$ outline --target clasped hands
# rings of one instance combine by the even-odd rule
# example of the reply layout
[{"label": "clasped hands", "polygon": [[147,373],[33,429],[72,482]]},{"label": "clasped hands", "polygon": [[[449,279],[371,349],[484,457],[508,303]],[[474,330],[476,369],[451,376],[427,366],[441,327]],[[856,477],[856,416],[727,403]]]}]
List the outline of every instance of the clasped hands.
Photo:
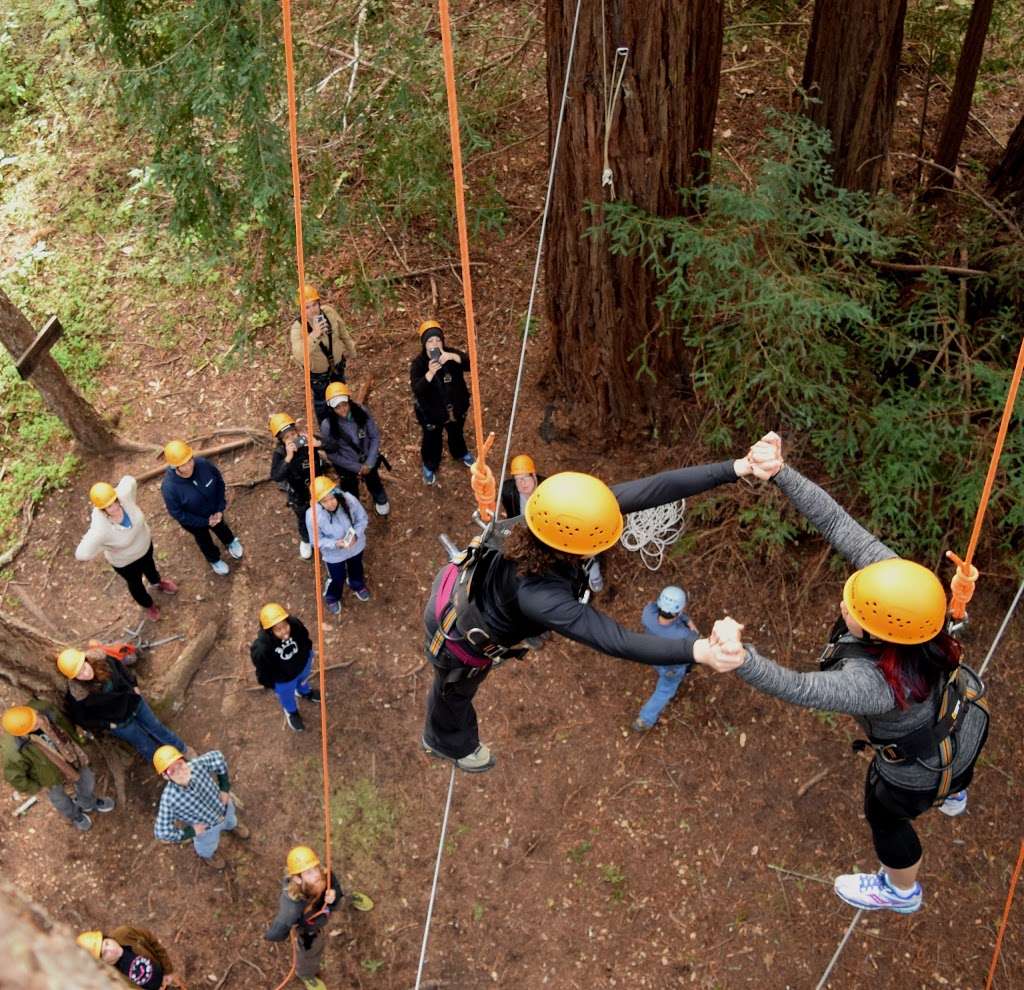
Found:
[{"label": "clasped hands", "polygon": [[752,475],[760,480],[768,480],[776,475],[784,464],[782,449],[782,439],[774,432],[769,432],[750,448],[745,456],[736,460],[733,465],[738,477],[744,477]]},{"label": "clasped hands", "polygon": [[729,616],[715,622],[710,636],[696,641],[693,646],[693,654],[695,662],[709,667],[716,672],[721,673],[732,672],[746,661],[746,652],[741,640],[742,626]]}]

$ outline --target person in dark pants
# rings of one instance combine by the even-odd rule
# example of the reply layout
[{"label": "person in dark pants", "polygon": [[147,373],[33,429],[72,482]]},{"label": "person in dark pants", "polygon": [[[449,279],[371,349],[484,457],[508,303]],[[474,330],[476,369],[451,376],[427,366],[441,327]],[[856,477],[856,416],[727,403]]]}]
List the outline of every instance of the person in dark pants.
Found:
[{"label": "person in dark pants", "polygon": [[168,466],[160,489],[168,512],[181,526],[193,536],[204,557],[219,576],[229,574],[229,565],[222,560],[211,536],[211,530],[236,560],[243,557],[243,547],[224,519],[226,504],[226,490],[221,473],[211,462],[201,457],[194,457],[192,449],[185,441],[173,440],[165,445],[164,456]]},{"label": "person in dark pants", "polygon": [[325,453],[338,472],[340,488],[358,498],[360,479],[364,483],[373,500],[375,512],[384,517],[390,513],[389,501],[379,474],[379,466],[386,461],[380,450],[380,431],[369,410],[352,401],[348,384],[334,383],[326,390],[327,415],[320,424],[321,439]]},{"label": "person in dark pants", "polygon": [[442,431],[447,432],[449,452],[453,458],[470,467],[476,459],[468,451],[464,435],[464,425],[470,402],[470,395],[466,377],[469,373],[469,356],[465,352],[447,350],[439,322],[429,320],[422,323],[419,329],[421,352],[411,362],[410,379],[414,400],[415,413],[422,430],[421,451],[423,480],[427,485],[434,485],[440,464],[443,447]]},{"label": "person in dark pants", "polygon": [[771,478],[791,503],[856,570],[846,581],[837,618],[816,671],[794,671],[781,666],[738,639],[742,627],[735,625],[739,676],[757,690],[805,708],[853,714],[868,737],[853,748],[874,750],[865,785],[864,811],[881,865],[879,872],[838,875],[833,886],[838,898],[859,909],[913,913],[921,907],[923,893],[917,879],[923,851],[912,821],[934,806],[950,817],[964,812],[974,767],[987,738],[989,718],[979,677],[960,663],[961,645],[945,631],[946,593],[937,576],[923,566],[902,558],[862,527],[822,489],[782,462],[781,440],[770,433],[751,450],[750,458],[758,476]]},{"label": "person in dark pants", "polygon": [[315,414],[318,423],[326,416],[327,409],[325,395],[326,389],[331,383],[346,381],[346,360],[356,357],[356,348],[336,309],[328,304],[322,304],[317,289],[308,283],[304,288],[299,304],[304,311],[304,320],[296,319],[290,330],[290,344],[293,359],[300,367],[304,367],[303,322],[309,341],[310,383],[313,394]]},{"label": "person in dark pants", "polygon": [[509,466],[509,477],[503,484],[501,494],[501,504],[507,517],[512,518],[522,515],[527,500],[539,483],[545,480],[545,476],[538,475],[533,459],[528,454],[519,454],[511,459]]},{"label": "person in dark pants", "polygon": [[311,440],[297,428],[294,419],[286,413],[277,413],[270,417],[269,429],[278,442],[272,456],[270,477],[287,491],[287,503],[296,516],[300,540],[299,545],[299,554],[302,559],[312,559],[312,546],[306,523],[306,512],[310,503],[309,493],[310,443],[314,451],[316,476],[321,476],[325,470],[325,465],[318,449],[320,442],[315,437]]},{"label": "person in dark pants", "polygon": [[674,640],[632,632],[584,602],[588,579],[585,561],[616,544],[623,529],[623,514],[674,502],[751,474],[750,461],[743,459],[679,469],[609,487],[595,477],[575,472],[558,473],[539,485],[526,504],[523,525],[514,525],[501,550],[489,550],[475,567],[468,609],[456,594],[460,565],[450,562],[436,575],[425,610],[426,652],[436,674],[428,697],[423,743],[429,753],[455,762],[458,768],[471,772],[485,771],[495,764],[488,747],[480,741],[473,697],[495,661],[526,655],[531,641],[551,630],[610,656],[660,667],[693,662],[721,665],[721,647],[708,639]]},{"label": "person in dark pants", "polygon": [[260,631],[250,648],[251,659],[256,671],[258,683],[265,688],[274,690],[285,713],[289,728],[297,732],[304,731],[305,727],[297,705],[297,697],[312,702],[319,702],[321,698],[319,690],[309,687],[308,680],[315,654],[310,636],[304,624],[277,603],[268,603],[259,611]]},{"label": "person in dark pants", "polygon": [[[371,596],[366,586],[363,562],[368,516],[357,498],[340,490],[330,478],[316,478],[314,493],[318,506],[315,520],[321,557],[330,576],[323,593],[326,608],[332,614],[340,614],[344,589],[347,582],[358,602],[368,602]],[[312,533],[314,523],[312,505],[307,512],[307,526]]]},{"label": "person in dark pants", "polygon": [[134,477],[126,474],[115,487],[105,482],[96,482],[89,491],[93,507],[89,529],[78,545],[74,555],[78,561],[92,560],[101,552],[114,571],[124,579],[133,598],[145,611],[148,618],[155,621],[160,618],[160,610],[155,604],[144,582],[166,594],[176,594],[177,586],[174,581],[161,577],[154,560],[151,531],[145,515],[137,503],[137,483]]}]

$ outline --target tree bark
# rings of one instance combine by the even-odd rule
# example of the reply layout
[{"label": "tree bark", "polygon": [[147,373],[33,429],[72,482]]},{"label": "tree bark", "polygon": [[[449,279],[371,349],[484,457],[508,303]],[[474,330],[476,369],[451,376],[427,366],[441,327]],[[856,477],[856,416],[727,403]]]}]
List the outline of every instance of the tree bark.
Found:
[{"label": "tree bark", "polygon": [[0,677],[18,689],[37,696],[57,700],[63,692],[64,678],[58,674],[55,661],[63,645],[45,633],[9,615],[0,613],[0,641],[4,642],[3,656],[0,662]]},{"label": "tree bark", "polygon": [[936,164],[949,171],[933,170],[929,186],[934,189],[952,189],[953,177],[950,173],[955,170],[970,114],[973,96],[992,12],[994,0],[975,0],[971,12],[952,90],[933,158]]},{"label": "tree bark", "polygon": [[[28,381],[36,388],[48,409],[63,422],[80,448],[91,453],[105,453],[122,446],[111,427],[71,385],[60,367],[50,353],[41,355]],[[0,289],[0,341],[16,361],[36,337],[36,331],[26,317]]]},{"label": "tree bark", "polygon": [[801,86],[813,99],[805,113],[831,133],[833,145],[831,159],[837,184],[848,188],[876,191],[883,175],[894,117],[906,0],[816,0]]},{"label": "tree bark", "polygon": [[990,191],[1016,209],[1024,211],[1024,115],[1011,135],[1003,156],[989,174]]},{"label": "tree bark", "polygon": [[[660,415],[669,416],[691,386],[680,335],[667,332],[655,303],[659,288],[640,258],[613,256],[600,232],[587,233],[603,221],[603,205],[611,196],[663,217],[682,213],[679,189],[706,180],[717,104],[724,14],[720,0],[608,0],[583,4],[552,197],[550,222],[545,249],[545,288],[553,351],[544,382],[567,401],[576,421],[600,421],[609,438],[631,424],[657,425]],[[546,13],[549,147],[553,144],[576,4],[573,0],[547,0]],[[629,47],[623,83],[608,129],[608,162],[613,174],[613,188],[603,186],[605,116],[611,82],[604,86],[602,55],[610,78],[619,46]],[[644,357],[653,376],[636,379]]]}]

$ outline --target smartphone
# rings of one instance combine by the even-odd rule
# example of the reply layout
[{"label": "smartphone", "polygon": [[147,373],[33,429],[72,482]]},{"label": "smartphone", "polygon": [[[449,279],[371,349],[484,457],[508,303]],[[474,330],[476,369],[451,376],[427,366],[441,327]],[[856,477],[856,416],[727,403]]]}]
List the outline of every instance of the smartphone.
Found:
[{"label": "smartphone", "polygon": [[345,535],[345,541],[350,545],[355,542],[356,538],[356,531],[350,526]]},{"label": "smartphone", "polygon": [[437,361],[440,357],[443,351],[439,348],[429,348],[428,351],[428,356],[431,361]]}]

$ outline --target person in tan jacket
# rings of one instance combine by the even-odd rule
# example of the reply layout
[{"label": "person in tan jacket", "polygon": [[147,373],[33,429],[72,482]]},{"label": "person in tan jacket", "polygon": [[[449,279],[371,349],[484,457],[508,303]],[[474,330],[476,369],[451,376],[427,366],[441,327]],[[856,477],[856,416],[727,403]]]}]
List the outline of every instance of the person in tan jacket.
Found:
[{"label": "person in tan jacket", "polygon": [[150,585],[167,594],[173,594],[178,590],[175,582],[161,577],[155,563],[151,531],[145,515],[136,502],[137,483],[134,477],[125,474],[115,487],[106,482],[97,482],[90,490],[90,500],[93,506],[89,529],[80,542],[75,552],[76,560],[90,561],[101,553],[119,575],[126,581],[130,594],[152,620],[159,620],[160,612],[144,583],[144,578]]},{"label": "person in tan jacket", "polygon": [[[305,319],[305,329],[309,339],[310,371],[310,384],[312,389],[317,422],[322,422],[327,416],[325,393],[329,383],[346,381],[345,373],[347,360],[356,356],[356,348],[351,336],[343,326],[341,318],[333,306],[321,303],[318,291],[314,286],[307,284],[303,288],[299,304],[303,307]],[[302,366],[304,362],[303,331],[302,324],[298,318],[291,327],[290,340],[292,356],[295,362]]]},{"label": "person in tan jacket", "polygon": [[129,984],[149,990],[168,990],[173,987],[185,987],[173,971],[173,964],[167,952],[153,933],[145,928],[126,925],[121,925],[105,935],[101,930],[82,932],[76,939],[77,944],[88,951],[93,957],[115,968]]}]

